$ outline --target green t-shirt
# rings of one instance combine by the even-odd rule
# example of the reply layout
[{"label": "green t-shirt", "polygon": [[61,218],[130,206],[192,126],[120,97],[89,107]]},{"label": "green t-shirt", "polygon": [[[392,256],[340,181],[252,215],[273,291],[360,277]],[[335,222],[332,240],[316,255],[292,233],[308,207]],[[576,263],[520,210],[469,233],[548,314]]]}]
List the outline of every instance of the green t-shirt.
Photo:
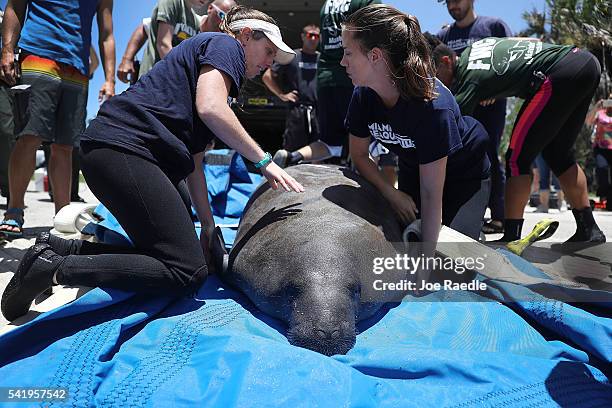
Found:
[{"label": "green t-shirt", "polygon": [[327,0],[320,11],[321,27],[321,35],[319,47],[321,53],[318,67],[317,78],[318,87],[335,87],[339,86],[348,87],[353,87],[352,83],[350,79],[346,74],[345,68],[339,64],[343,56],[342,40],[341,35],[342,29],[341,25],[347,18],[351,14],[357,10],[368,5],[381,3],[381,0]]},{"label": "green t-shirt", "polygon": [[180,42],[195,35],[199,32],[199,17],[194,13],[185,0],[159,0],[156,6],[153,10],[150,33],[139,71],[139,77],[141,77],[149,71],[155,63],[161,60],[160,56],[157,50],[157,37],[159,22],[163,22],[169,24],[174,27],[172,42],[173,47],[177,46]]},{"label": "green t-shirt", "polygon": [[536,92],[542,79],[554,65],[572,50],[574,46],[558,45],[544,43],[535,39],[523,38],[501,38],[489,37],[476,42],[466,49],[461,55],[457,66],[455,84],[455,96],[463,114],[468,115],[472,114],[480,101],[488,99],[514,96],[522,98],[526,98]]}]

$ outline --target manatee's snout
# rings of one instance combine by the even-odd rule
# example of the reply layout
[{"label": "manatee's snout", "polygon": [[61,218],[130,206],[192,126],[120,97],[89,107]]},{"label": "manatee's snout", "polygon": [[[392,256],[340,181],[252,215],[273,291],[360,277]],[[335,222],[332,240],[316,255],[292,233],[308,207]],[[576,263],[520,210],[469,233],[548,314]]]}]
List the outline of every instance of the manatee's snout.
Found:
[{"label": "manatee's snout", "polygon": [[333,323],[327,322],[323,323],[319,322],[313,324],[290,327],[288,335],[289,342],[293,345],[309,349],[320,353],[329,356],[337,354],[346,354],[355,344],[356,339],[355,326],[354,322],[343,321]]},{"label": "manatee's snout", "polygon": [[294,311],[293,316],[289,324],[288,339],[292,345],[309,349],[328,356],[339,354],[346,354],[356,343],[356,330],[355,326],[356,318],[353,301],[348,298],[346,302],[338,303],[336,298],[335,307],[322,308],[320,304],[313,302],[307,306]]}]

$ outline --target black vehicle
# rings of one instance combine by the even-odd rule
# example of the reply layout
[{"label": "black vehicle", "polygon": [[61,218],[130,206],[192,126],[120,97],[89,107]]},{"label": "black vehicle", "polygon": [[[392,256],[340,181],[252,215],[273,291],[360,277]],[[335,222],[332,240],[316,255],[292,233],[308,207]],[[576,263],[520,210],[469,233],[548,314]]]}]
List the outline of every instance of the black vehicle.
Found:
[{"label": "black vehicle", "polygon": [[[281,147],[288,105],[269,91],[263,83],[260,75],[254,79],[246,80],[240,92],[240,96],[236,99],[232,106],[241,123],[253,138],[261,145],[264,150],[273,152]],[[303,27],[311,23],[320,24],[320,10],[325,0],[310,1],[306,0],[297,1],[293,0],[241,0],[240,4],[252,7],[266,13],[275,19],[279,25],[284,41],[293,48],[300,48],[302,44],[300,35]]]}]

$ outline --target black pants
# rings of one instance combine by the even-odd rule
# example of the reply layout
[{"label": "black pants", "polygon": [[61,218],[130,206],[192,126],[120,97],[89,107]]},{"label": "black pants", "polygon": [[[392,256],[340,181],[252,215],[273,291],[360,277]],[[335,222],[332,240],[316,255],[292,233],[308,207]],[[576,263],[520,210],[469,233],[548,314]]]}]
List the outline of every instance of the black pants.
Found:
[{"label": "black pants", "polygon": [[493,105],[484,107],[478,106],[475,111],[473,117],[481,123],[489,135],[489,141],[487,153],[491,164],[491,185],[488,206],[491,210],[491,219],[496,220],[504,220],[504,214],[505,169],[499,158],[499,148],[501,139],[503,135],[505,124],[507,102],[505,98],[495,102]]},{"label": "black pants", "polygon": [[574,147],[579,132],[583,125],[592,98],[600,80],[601,69],[598,61],[593,55],[586,51],[575,49],[568,54],[551,69],[537,92],[529,99],[525,101],[518,115],[511,137],[506,155],[506,171],[507,177],[531,174],[531,166],[540,152],[555,175],[559,176],[575,164]]},{"label": "black pants", "polygon": [[311,143],[319,140],[319,129],[316,110],[311,106],[299,105],[291,107],[288,111],[285,126],[285,131],[283,135],[283,148],[289,151],[294,151]]},{"label": "black pants", "polygon": [[152,293],[187,292],[198,288],[207,276],[207,267],[201,246],[194,229],[188,200],[179,192],[181,181],[171,179],[156,165],[140,157],[113,147],[85,144],[81,145],[81,163],[84,176],[88,185],[97,198],[111,211],[134,243],[134,248],[119,248],[100,243],[81,242],[78,254],[67,256],[57,273],[58,283],[71,285],[98,286]]}]

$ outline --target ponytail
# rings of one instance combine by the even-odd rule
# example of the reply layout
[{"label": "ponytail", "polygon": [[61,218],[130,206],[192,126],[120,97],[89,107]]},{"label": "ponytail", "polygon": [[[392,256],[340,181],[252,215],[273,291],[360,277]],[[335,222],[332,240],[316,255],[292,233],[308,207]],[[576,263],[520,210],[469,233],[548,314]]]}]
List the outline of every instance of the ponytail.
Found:
[{"label": "ponytail", "polygon": [[435,71],[427,41],[422,34],[417,18],[411,15],[407,15],[388,5],[378,4],[362,8],[350,15],[345,24],[346,28],[351,32],[366,53],[374,48],[379,48],[384,51],[391,77],[403,98],[408,99],[413,98],[425,101],[430,101],[436,97],[435,88]]}]

